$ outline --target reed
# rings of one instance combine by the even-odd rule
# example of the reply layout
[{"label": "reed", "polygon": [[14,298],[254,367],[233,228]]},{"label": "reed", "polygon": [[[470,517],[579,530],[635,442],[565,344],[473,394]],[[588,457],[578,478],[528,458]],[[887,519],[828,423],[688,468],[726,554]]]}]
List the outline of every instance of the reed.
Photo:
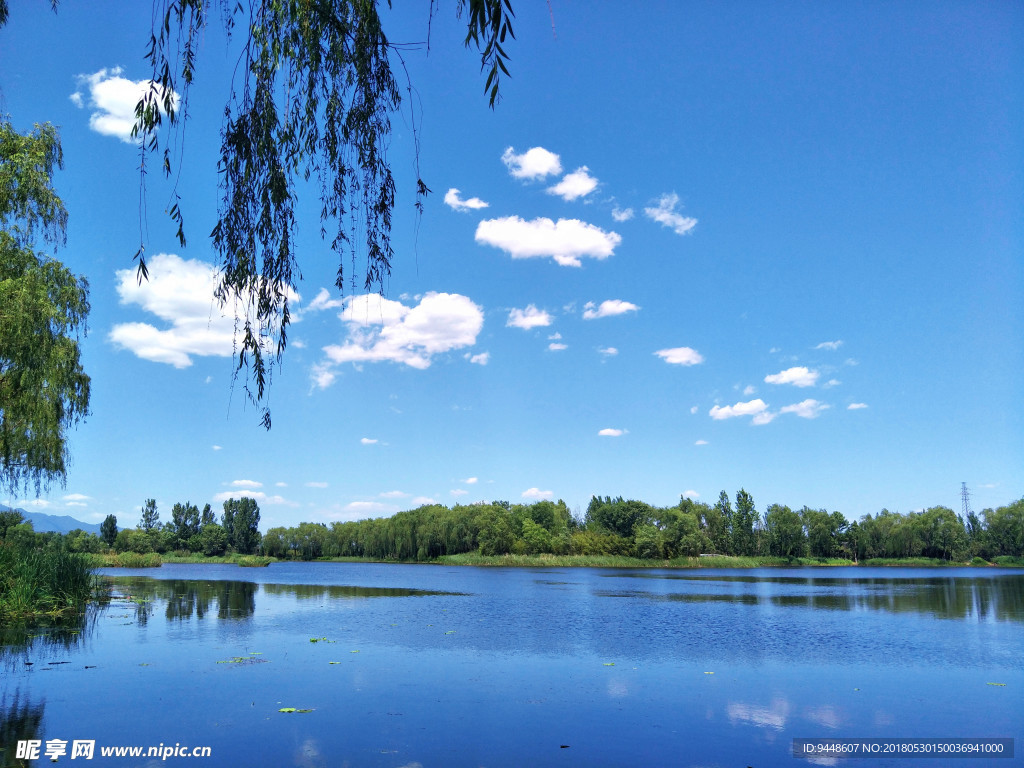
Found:
[{"label": "reed", "polygon": [[56,615],[81,609],[89,598],[94,588],[93,566],[89,556],[55,547],[39,548],[23,548],[0,542],[0,617],[7,619],[19,619],[45,614]]}]

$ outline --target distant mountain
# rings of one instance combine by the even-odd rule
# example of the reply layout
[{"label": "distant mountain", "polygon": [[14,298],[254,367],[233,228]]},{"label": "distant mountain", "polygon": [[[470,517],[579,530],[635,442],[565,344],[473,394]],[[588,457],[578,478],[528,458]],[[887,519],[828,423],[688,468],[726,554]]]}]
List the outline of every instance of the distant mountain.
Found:
[{"label": "distant mountain", "polygon": [[[36,532],[54,532],[67,533],[73,530],[78,529],[99,535],[101,525],[85,523],[67,515],[58,516],[37,512],[29,512],[20,508],[12,510],[20,513],[25,521],[31,522]],[[0,505],[0,511],[11,511],[10,507]]]}]

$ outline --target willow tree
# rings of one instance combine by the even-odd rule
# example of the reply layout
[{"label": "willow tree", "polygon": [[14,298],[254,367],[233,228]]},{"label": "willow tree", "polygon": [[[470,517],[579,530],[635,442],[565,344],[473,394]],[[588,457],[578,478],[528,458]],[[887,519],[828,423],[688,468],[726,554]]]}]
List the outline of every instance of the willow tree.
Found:
[{"label": "willow tree", "polygon": [[53,258],[36,250],[37,239],[54,247],[64,243],[67,213],[51,184],[54,169],[62,167],[62,151],[57,130],[49,124],[35,127],[28,135],[21,135],[5,120],[0,121],[0,487],[14,491],[32,486],[37,494],[55,481],[64,484],[68,460],[67,431],[88,413],[90,380],[80,365],[79,336],[85,334],[89,307],[87,282]]},{"label": "willow tree", "polygon": [[[319,187],[320,231],[338,257],[336,284],[340,292],[360,280],[364,290],[382,292],[392,264],[391,226],[397,186],[387,156],[392,116],[402,109],[402,91],[411,92],[401,53],[408,45],[390,43],[383,28],[379,0],[164,0],[155,20],[146,56],[152,67],[151,87],[137,105],[133,134],[143,143],[143,180],[148,155],[157,157],[166,176],[176,173],[178,138],[188,113],[189,91],[199,71],[199,45],[212,18],[223,25],[229,37],[241,36],[241,53],[224,111],[218,167],[221,191],[217,220],[210,236],[219,259],[220,279],[216,294],[221,303],[234,302],[240,313],[236,350],[238,374],[244,371],[246,391],[254,402],[263,403],[271,372],[286,347],[290,315],[289,298],[301,274],[296,247],[296,190],[310,180]],[[491,108],[498,102],[500,77],[508,75],[505,41],[513,36],[511,0],[457,0],[457,13],[468,22],[465,45],[477,48]],[[187,241],[180,199],[175,191],[168,209],[182,246]],[[416,171],[415,206],[419,212],[430,189]],[[144,242],[137,253],[139,280],[147,276]],[[428,36],[435,2],[423,5]],[[270,411],[262,405],[262,423],[270,427]],[[365,260],[358,277],[356,263]]]}]

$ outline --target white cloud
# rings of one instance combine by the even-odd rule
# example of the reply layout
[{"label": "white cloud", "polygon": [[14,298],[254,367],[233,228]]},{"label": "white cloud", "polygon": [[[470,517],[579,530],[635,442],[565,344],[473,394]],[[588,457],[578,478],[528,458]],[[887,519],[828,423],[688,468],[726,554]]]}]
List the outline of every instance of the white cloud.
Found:
[{"label": "white cloud", "polygon": [[413,498],[411,503],[415,507],[437,504],[438,503],[434,498],[426,496],[418,496]]},{"label": "white cloud", "polygon": [[537,327],[549,326],[552,322],[552,316],[546,311],[538,309],[535,305],[531,304],[524,309],[513,308],[510,312],[506,323],[506,327],[514,327],[527,330]]},{"label": "white cloud", "polygon": [[842,381],[835,379],[831,379],[823,385],[823,388],[829,388],[841,385]]},{"label": "white cloud", "polygon": [[769,375],[765,377],[764,382],[772,384],[791,384],[797,387],[806,387],[813,386],[816,382],[819,376],[819,371],[810,370],[806,367],[802,366],[798,366],[787,369],[776,374]]},{"label": "white cloud", "polygon": [[849,410],[854,410],[865,409],[869,407],[866,403],[852,403],[846,408]]},{"label": "white cloud", "polygon": [[239,480],[235,480],[230,483],[231,486],[237,488],[246,488],[250,489],[263,487],[261,482],[245,479],[241,479]]},{"label": "white cloud", "polygon": [[683,216],[675,210],[679,202],[679,198],[676,193],[662,195],[655,206],[645,208],[644,213],[650,219],[672,229],[675,233],[681,235],[688,234],[697,225],[697,219]]},{"label": "white cloud", "polygon": [[[161,86],[150,80],[132,81],[122,77],[122,68],[117,67],[109,69],[102,69],[90,75],[80,75],[76,77],[78,88],[70,97],[75,106],[92,110],[89,120],[90,128],[101,134],[115,137],[126,143],[134,143],[131,133],[135,120],[136,105],[151,87],[156,90],[161,111],[163,111],[164,91]],[[172,102],[176,110],[180,100],[177,94],[172,94]]]},{"label": "white cloud", "polygon": [[599,347],[597,351],[602,355],[608,357],[614,356],[618,354],[619,350],[614,347],[607,347],[605,348]]},{"label": "white cloud", "polygon": [[222,446],[216,444],[211,446],[213,451],[218,451],[222,450]]},{"label": "white cloud", "polygon": [[319,481],[311,481],[305,483],[305,487],[311,488],[322,489],[327,488],[329,484],[327,482]]},{"label": "white cloud", "polygon": [[451,188],[446,193],[443,202],[456,211],[462,211],[475,210],[489,207],[489,204],[476,197],[465,199],[461,199],[458,188]]},{"label": "white cloud", "polygon": [[24,507],[29,506],[43,509],[51,507],[52,503],[46,499],[38,499],[21,500],[17,501],[14,506],[19,507]]},{"label": "white cloud", "polygon": [[631,208],[622,209],[614,207],[611,214],[613,219],[617,222],[624,222],[634,218],[634,210]]},{"label": "white cloud", "polygon": [[362,445],[371,445],[379,443],[378,439],[375,439],[364,437],[359,440]]},{"label": "white cloud", "polygon": [[449,491],[450,495],[458,497],[466,495],[470,492],[464,489],[453,489]]},{"label": "white cloud", "polygon": [[490,352],[484,352],[474,355],[467,354],[463,357],[471,362],[469,363],[484,366],[488,364],[490,357]]},{"label": "white cloud", "polygon": [[465,484],[469,485],[478,484],[478,477],[470,477],[460,481]]},{"label": "white cloud", "polygon": [[799,403],[786,406],[780,409],[780,413],[793,413],[802,418],[809,419],[813,419],[818,417],[822,411],[831,407],[816,400],[812,399],[807,399]]},{"label": "white cloud", "polygon": [[387,361],[401,363],[417,369],[428,369],[436,355],[474,345],[483,324],[483,311],[465,295],[429,292],[416,305],[409,307],[399,302],[388,300],[374,294],[348,298],[339,318],[346,323],[347,341],[339,345],[330,345],[322,348],[327,358],[312,369],[313,380],[322,387],[333,382],[333,367],[346,363],[376,362]]},{"label": "white cloud", "polygon": [[777,414],[766,410],[753,416],[751,423],[754,425],[762,425],[770,423],[776,418]]},{"label": "white cloud", "polygon": [[828,350],[833,351],[839,348],[843,344],[843,340],[837,340],[833,341],[828,341],[817,344],[813,349],[820,350]]},{"label": "white cloud", "polygon": [[615,428],[606,428],[599,430],[598,435],[601,436],[617,437],[628,433],[628,430]]},{"label": "white cloud", "polygon": [[686,490],[682,495],[686,498],[694,499],[699,498],[700,494],[694,490]]},{"label": "white cloud", "polygon": [[325,288],[321,288],[317,294],[307,307],[305,311],[310,312],[344,307],[345,303],[345,298],[332,298],[331,293]]},{"label": "white cloud", "polygon": [[289,485],[285,482],[279,481],[275,483],[275,487],[279,487],[284,488],[282,487],[286,487]]},{"label": "white cloud", "polygon": [[767,409],[766,403],[759,398],[746,402],[739,402],[731,406],[714,406],[710,409],[709,414],[714,420],[720,420],[737,417],[748,416],[753,416],[764,413]]},{"label": "white cloud", "polygon": [[[192,366],[191,355],[229,357],[233,354],[236,319],[234,311],[227,311],[216,302],[213,295],[218,281],[217,273],[211,264],[197,260],[185,260],[174,254],[157,254],[148,260],[149,279],[139,282],[134,268],[118,270],[116,288],[122,305],[135,304],[170,324],[169,328],[161,330],[147,323],[133,322],[115,325],[107,338],[120,348],[127,349],[142,359],[170,364],[177,368]],[[297,303],[301,296],[289,290],[289,299]]]},{"label": "white cloud", "polygon": [[695,365],[704,362],[703,356],[694,349],[687,347],[679,347],[660,350],[654,353],[668,363],[687,366]]},{"label": "white cloud", "polygon": [[275,495],[269,496],[265,493],[261,491],[254,491],[246,489],[222,492],[213,496],[214,501],[226,501],[233,498],[236,499],[244,497],[252,498],[261,504],[270,505],[277,505],[293,507],[299,507],[298,503],[286,499],[279,495]]},{"label": "white cloud", "polygon": [[746,396],[750,396],[756,392],[756,388],[751,385],[747,385],[742,392]]},{"label": "white cloud", "polygon": [[410,494],[397,490],[392,491],[384,492],[378,494],[383,498],[406,498]]},{"label": "white cloud", "polygon": [[600,305],[595,308],[594,302],[587,302],[584,308],[583,319],[589,320],[620,315],[625,313],[638,311],[639,307],[633,303],[616,299],[603,301]]},{"label": "white cloud", "polygon": [[699,409],[699,407],[695,405],[690,408],[690,414],[694,414],[698,413]]},{"label": "white cloud", "polygon": [[575,171],[564,176],[560,182],[546,190],[549,194],[557,195],[568,201],[572,201],[590,194],[598,185],[598,180],[590,175],[587,166],[582,166]]},{"label": "white cloud", "polygon": [[700,446],[709,445],[708,441],[702,439],[698,439],[694,444],[696,446]]},{"label": "white cloud", "polygon": [[478,224],[475,235],[476,242],[505,250],[513,259],[541,257],[551,257],[561,266],[581,266],[580,258],[587,257],[601,260],[613,255],[615,249],[621,242],[621,236],[614,232],[607,232],[596,226],[576,219],[560,219],[556,222],[543,217],[527,221],[517,216],[483,220]]},{"label": "white cloud", "polygon": [[66,502],[77,503],[85,502],[90,500],[93,498],[86,495],[77,493],[73,493],[62,496],[62,500]]},{"label": "white cloud", "polygon": [[353,501],[343,507],[343,510],[347,513],[354,513],[362,515],[367,515],[386,516],[398,511],[398,508],[393,505],[372,501]]},{"label": "white cloud", "polygon": [[521,498],[533,499],[538,500],[549,499],[553,497],[553,492],[549,490],[541,490],[536,487],[532,487],[521,493]]},{"label": "white cloud", "polygon": [[514,178],[530,180],[534,180],[561,173],[562,169],[559,156],[541,147],[534,147],[519,155],[515,154],[514,147],[508,146],[502,156],[502,160]]},{"label": "white cloud", "polygon": [[548,346],[549,351],[562,351],[567,349],[568,345],[558,342],[551,342]]},{"label": "white cloud", "polygon": [[548,340],[559,340],[563,337],[562,336],[559,332],[556,332],[548,336]]}]

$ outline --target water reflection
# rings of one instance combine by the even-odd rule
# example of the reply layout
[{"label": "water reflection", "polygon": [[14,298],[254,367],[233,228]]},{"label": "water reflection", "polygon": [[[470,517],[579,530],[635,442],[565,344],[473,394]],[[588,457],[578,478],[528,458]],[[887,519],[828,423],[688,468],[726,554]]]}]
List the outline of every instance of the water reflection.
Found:
[{"label": "water reflection", "polygon": [[8,701],[6,692],[0,698],[0,759],[0,768],[6,768],[21,765],[26,762],[17,758],[14,746],[21,740],[41,740],[45,700],[34,701],[27,697],[23,697],[20,689],[15,689],[13,700]]},{"label": "water reflection", "polygon": [[1024,575],[1009,575],[989,577],[950,577],[857,578],[741,575],[691,575],[630,572],[608,576],[638,579],[653,579],[663,582],[681,581],[693,583],[693,591],[663,593],[638,589],[622,590],[596,590],[595,595],[607,597],[624,597],[690,603],[729,603],[747,605],[771,605],[783,608],[804,608],[833,611],[873,611],[922,614],[941,619],[1024,622]]},{"label": "water reflection", "polygon": [[405,597],[444,596],[464,596],[468,593],[407,588],[389,587],[374,587],[335,585],[276,584],[263,584],[266,594],[292,596],[303,599],[348,598]]}]

